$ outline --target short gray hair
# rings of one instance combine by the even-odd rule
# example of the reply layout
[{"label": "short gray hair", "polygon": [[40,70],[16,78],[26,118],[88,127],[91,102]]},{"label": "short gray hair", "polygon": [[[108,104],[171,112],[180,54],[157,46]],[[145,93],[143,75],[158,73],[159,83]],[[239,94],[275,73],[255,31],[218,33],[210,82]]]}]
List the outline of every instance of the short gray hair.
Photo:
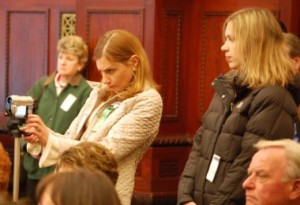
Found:
[{"label": "short gray hair", "polygon": [[74,55],[78,57],[79,63],[84,65],[87,63],[88,59],[88,47],[86,43],[84,41],[82,37],[74,35],[68,35],[70,36],[65,36],[60,39],[59,40],[57,44],[57,51],[59,52],[66,53]]},{"label": "short gray hair", "polygon": [[285,154],[287,162],[286,173],[286,174],[283,179],[283,181],[286,181],[290,179],[296,179],[300,178],[300,144],[297,142],[291,139],[282,139],[278,140],[261,140],[253,146],[258,150],[259,150],[277,147],[282,148],[285,150]]}]

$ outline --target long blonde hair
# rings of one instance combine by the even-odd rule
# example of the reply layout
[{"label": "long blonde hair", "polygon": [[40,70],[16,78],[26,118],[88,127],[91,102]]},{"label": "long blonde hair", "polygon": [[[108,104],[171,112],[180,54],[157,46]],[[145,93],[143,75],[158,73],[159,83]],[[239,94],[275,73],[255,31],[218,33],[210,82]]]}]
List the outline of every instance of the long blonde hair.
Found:
[{"label": "long blonde hair", "polygon": [[132,56],[136,55],[139,60],[139,62],[134,73],[134,78],[130,85],[124,92],[118,93],[119,100],[123,100],[129,97],[131,97],[145,89],[145,85],[148,85],[153,88],[158,89],[158,85],[156,83],[153,79],[149,61],[148,57],[141,43],[135,35],[125,30],[120,29],[116,29],[107,32],[99,39],[95,48],[94,53],[93,59],[95,60],[105,57],[115,62],[118,62],[127,65]]},{"label": "long blonde hair", "polygon": [[246,85],[250,88],[256,88],[268,85],[276,85],[285,86],[291,82],[293,78],[292,66],[291,61],[284,47],[284,40],[282,31],[277,19],[275,17],[269,10],[261,8],[247,8],[235,12],[226,19],[223,26],[223,35],[225,32],[226,26],[230,21],[233,25],[233,30],[236,41],[237,51],[240,56],[241,67],[236,72],[242,85]]}]

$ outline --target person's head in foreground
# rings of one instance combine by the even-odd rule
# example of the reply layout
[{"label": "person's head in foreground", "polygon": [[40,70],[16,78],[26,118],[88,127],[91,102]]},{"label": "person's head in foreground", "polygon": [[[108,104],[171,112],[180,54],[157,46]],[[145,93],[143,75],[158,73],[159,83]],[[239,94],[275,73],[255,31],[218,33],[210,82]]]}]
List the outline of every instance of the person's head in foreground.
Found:
[{"label": "person's head in foreground", "polygon": [[10,180],[11,166],[12,164],[9,156],[7,152],[4,148],[1,142],[0,144],[0,192],[6,192],[8,188]]},{"label": "person's head in foreground", "polygon": [[1,142],[0,143],[0,202],[2,202],[2,200],[7,200],[5,199],[9,198],[8,191],[9,181],[10,183],[11,168],[12,164],[8,153],[3,146]]},{"label": "person's head in foreground", "polygon": [[113,184],[106,174],[100,171],[93,171],[85,168],[81,168],[71,171],[61,172],[49,174],[40,181],[37,187],[36,194],[36,198],[39,205],[122,205],[116,192]]},{"label": "person's head in foreground", "polygon": [[284,38],[287,48],[288,53],[292,60],[292,62],[294,70],[295,73],[298,74],[300,73],[300,39],[295,35],[291,33],[284,33]]},{"label": "person's head in foreground", "polygon": [[255,146],[258,150],[253,157],[248,169],[248,176],[244,182],[243,187],[246,191],[246,205],[300,205],[300,144],[290,139],[283,139],[274,141],[260,140]]},{"label": "person's head in foreground", "polygon": [[107,148],[100,144],[95,142],[82,142],[71,147],[63,152],[57,164],[56,172],[68,171],[84,167],[94,171],[103,171],[112,181],[115,185],[118,177],[118,165],[117,161],[114,156]]}]

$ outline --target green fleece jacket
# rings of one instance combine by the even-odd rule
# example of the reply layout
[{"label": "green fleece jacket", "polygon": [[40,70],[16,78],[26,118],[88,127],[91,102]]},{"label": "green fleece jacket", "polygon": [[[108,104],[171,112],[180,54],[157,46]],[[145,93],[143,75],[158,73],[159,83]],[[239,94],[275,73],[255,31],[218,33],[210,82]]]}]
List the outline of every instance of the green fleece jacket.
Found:
[{"label": "green fleece jacket", "polygon": [[[37,102],[37,106],[35,111],[49,128],[59,133],[64,134],[73,120],[78,114],[84,104],[90,93],[92,89],[85,79],[81,74],[76,75],[66,86],[62,91],[57,97],[55,84],[54,79],[56,73],[53,73],[51,76],[44,77],[37,81],[29,92],[28,95],[32,96]],[[52,166],[43,168],[39,168],[38,163],[39,160],[32,158],[32,156],[25,151],[23,159],[23,164],[24,168],[27,172],[27,178],[32,179],[38,180],[40,179],[54,170],[55,166]]]}]

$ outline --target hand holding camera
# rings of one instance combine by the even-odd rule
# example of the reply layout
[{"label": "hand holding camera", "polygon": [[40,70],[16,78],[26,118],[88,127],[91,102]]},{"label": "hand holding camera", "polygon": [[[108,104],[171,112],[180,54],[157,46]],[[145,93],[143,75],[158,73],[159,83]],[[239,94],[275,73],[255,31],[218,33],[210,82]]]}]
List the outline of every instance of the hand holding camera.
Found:
[{"label": "hand holding camera", "polygon": [[47,127],[39,116],[35,114],[29,114],[26,120],[26,124],[24,127],[20,128],[27,133],[30,133],[30,135],[24,135],[23,137],[26,142],[31,143],[38,143],[43,146],[45,146],[47,143],[49,132],[48,128]]},{"label": "hand holding camera", "polygon": [[5,115],[11,118],[8,127],[11,133],[17,133],[22,134],[25,141],[29,143],[38,143],[45,147],[47,140],[49,132],[48,129],[43,122],[41,118],[37,115],[33,114],[35,110],[36,106],[36,102],[33,98],[29,96],[24,96],[12,95],[7,97],[5,105],[6,112]]}]

